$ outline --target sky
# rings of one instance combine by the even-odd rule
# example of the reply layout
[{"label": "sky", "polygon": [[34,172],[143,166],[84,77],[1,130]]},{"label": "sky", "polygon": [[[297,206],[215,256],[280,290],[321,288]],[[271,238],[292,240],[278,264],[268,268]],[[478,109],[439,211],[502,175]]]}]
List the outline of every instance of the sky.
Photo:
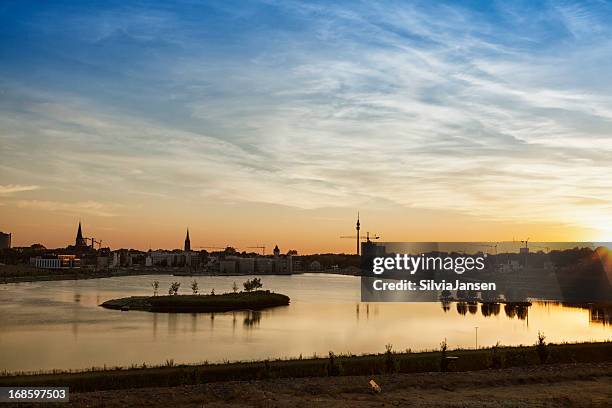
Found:
[{"label": "sky", "polygon": [[85,233],[114,248],[179,248],[189,226],[192,246],[275,246],[304,253],[354,251],[355,242],[338,237],[352,234],[358,210],[364,232],[378,233],[385,241],[469,241],[526,239],[545,241],[612,240],[612,2],[339,1],[116,1],[4,1],[0,2],[0,231],[13,232],[13,245],[64,246],[72,242],[80,219]]}]

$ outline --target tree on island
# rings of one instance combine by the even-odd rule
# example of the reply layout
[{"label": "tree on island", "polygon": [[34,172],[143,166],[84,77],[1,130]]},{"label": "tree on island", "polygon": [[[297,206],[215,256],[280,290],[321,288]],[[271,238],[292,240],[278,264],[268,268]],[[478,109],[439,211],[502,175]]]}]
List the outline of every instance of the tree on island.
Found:
[{"label": "tree on island", "polygon": [[196,280],[194,280],[191,284],[191,289],[193,293],[193,295],[197,295],[199,290],[199,288],[198,284]]},{"label": "tree on island", "polygon": [[153,295],[156,296],[157,296],[159,287],[159,281],[155,280],[155,281],[151,283],[151,285],[153,288]]},{"label": "tree on island", "polygon": [[263,285],[260,278],[253,278],[253,279],[245,281],[243,284],[244,288],[246,292],[250,292],[254,290],[256,290],[263,287]]},{"label": "tree on island", "polygon": [[444,339],[440,344],[440,352],[441,350],[440,358],[440,371],[445,372],[449,371],[448,370],[449,361],[447,357],[448,344],[446,339]]},{"label": "tree on island", "polygon": [[233,293],[237,293],[238,291],[238,287],[235,281],[233,283],[233,288],[232,286]]},{"label": "tree on island", "polygon": [[178,282],[174,282],[170,285],[168,293],[171,295],[177,295],[180,287],[180,283]]}]

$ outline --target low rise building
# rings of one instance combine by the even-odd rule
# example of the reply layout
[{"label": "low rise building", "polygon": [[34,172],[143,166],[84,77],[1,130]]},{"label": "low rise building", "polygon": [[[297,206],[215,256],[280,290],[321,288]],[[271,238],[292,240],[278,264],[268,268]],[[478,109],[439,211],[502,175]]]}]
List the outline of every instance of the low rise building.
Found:
[{"label": "low rise building", "polygon": [[0,232],[0,249],[10,249],[11,247],[12,234],[8,233]]},{"label": "low rise building", "polygon": [[265,274],[272,274],[274,270],[274,260],[269,258],[259,257],[255,259],[255,271],[256,273]]},{"label": "low rise building", "polygon": [[160,266],[164,267],[171,266],[180,266],[185,264],[185,257],[183,253],[157,250],[158,251],[151,251],[146,255],[152,259],[149,261],[145,261],[145,264],[149,263],[152,266]]},{"label": "low rise building", "polygon": [[30,264],[35,267],[41,269],[60,269],[61,267],[61,261],[57,258],[42,258],[38,257],[36,258],[31,258],[30,260]]},{"label": "low rise building", "polygon": [[237,263],[238,270],[236,271],[240,274],[254,274],[255,270],[255,258],[238,258]]},{"label": "low rise building", "polygon": [[219,263],[219,273],[222,274],[235,274],[236,272],[236,261],[234,260],[230,260],[224,259],[226,260],[221,260]]},{"label": "low rise building", "polygon": [[48,255],[38,256],[30,259],[30,264],[36,268],[47,269],[76,268],[81,266],[81,260],[74,255],[66,255],[62,254],[60,255]]}]

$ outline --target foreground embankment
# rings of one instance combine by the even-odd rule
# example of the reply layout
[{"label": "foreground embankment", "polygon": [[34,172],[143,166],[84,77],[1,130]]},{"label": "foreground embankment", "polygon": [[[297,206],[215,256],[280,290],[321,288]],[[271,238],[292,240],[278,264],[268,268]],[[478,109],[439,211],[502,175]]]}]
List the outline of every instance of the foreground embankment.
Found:
[{"label": "foreground embankment", "polygon": [[[157,387],[77,393],[71,394],[71,406],[78,407],[102,406],[107,407],[233,407],[241,406],[264,407],[377,407],[410,406],[427,408],[440,407],[595,407],[606,408],[612,406],[612,363],[576,363],[572,364],[554,364],[479,371],[442,373],[438,372],[357,376],[265,379],[252,381],[233,381],[171,387]],[[377,394],[371,392],[368,383],[372,378],[381,386],[381,392]]]},{"label": "foreground embankment", "polygon": [[[330,356],[326,358],[315,358],[303,359],[174,366],[172,362],[163,367],[102,370],[98,369],[75,373],[63,372],[27,375],[10,375],[0,376],[0,387],[17,386],[23,387],[52,386],[69,387],[72,393],[150,387],[172,387],[216,382],[311,377],[373,376],[446,371],[460,372],[518,367],[550,367],[554,365],[588,363],[612,364],[612,342],[568,344],[522,347],[498,347],[487,349],[449,351],[445,354],[439,351],[415,353],[395,353],[391,351],[383,354],[356,356]],[[559,370],[550,368],[551,374]]]}]

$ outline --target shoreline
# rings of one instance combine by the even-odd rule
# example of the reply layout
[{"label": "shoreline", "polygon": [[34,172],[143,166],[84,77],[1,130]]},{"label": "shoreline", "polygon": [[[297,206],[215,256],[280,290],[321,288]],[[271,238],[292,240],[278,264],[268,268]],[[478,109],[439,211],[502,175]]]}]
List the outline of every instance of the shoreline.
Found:
[{"label": "shoreline", "polygon": [[112,271],[108,272],[82,272],[70,274],[41,275],[31,276],[22,276],[6,277],[2,276],[0,279],[0,284],[21,283],[27,283],[53,281],[64,281],[81,280],[100,279],[116,277],[129,276],[158,275],[163,275],[168,274],[158,271],[131,271],[119,272]]},{"label": "shoreline", "polygon": [[0,271],[0,284],[20,283],[73,280],[82,280],[99,279],[128,276],[163,275],[181,277],[211,277],[220,276],[224,277],[259,276],[284,276],[301,275],[305,273],[328,274],[333,272],[300,272],[289,274],[230,274],[208,273],[186,273],[176,270],[152,269],[142,270],[144,269],[123,269],[122,269],[86,272],[86,270],[76,270],[72,273],[63,273],[47,275],[32,275],[30,274],[22,276],[6,276]]},{"label": "shoreline", "polygon": [[547,359],[543,365],[537,346],[492,347],[474,350],[459,349],[446,351],[446,358],[441,351],[407,352],[389,352],[377,354],[355,355],[331,354],[327,357],[298,358],[257,361],[176,365],[171,359],[163,366],[134,365],[130,367],[99,368],[77,371],[54,370],[50,372],[32,373],[3,373],[0,377],[0,387],[18,386],[22,387],[53,386],[71,387],[71,392],[81,392],[151,387],[167,387],[231,381],[251,381],[272,378],[291,378],[353,376],[420,373],[445,371],[452,372],[461,372],[518,367],[549,367],[555,364],[596,363],[612,364],[612,341],[604,342],[545,345]]}]

